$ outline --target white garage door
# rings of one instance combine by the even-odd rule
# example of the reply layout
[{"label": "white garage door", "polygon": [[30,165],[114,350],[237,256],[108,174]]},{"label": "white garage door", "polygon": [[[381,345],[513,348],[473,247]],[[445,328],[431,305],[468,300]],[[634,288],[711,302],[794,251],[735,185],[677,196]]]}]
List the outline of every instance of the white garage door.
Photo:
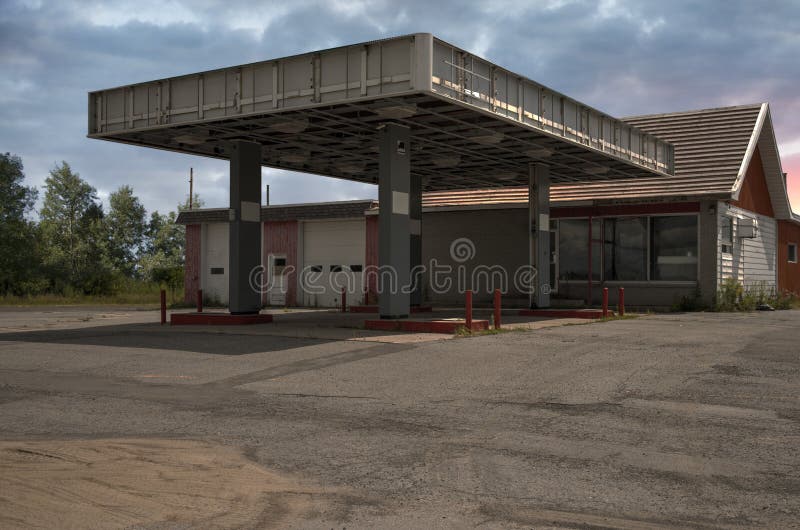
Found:
[{"label": "white garage door", "polygon": [[362,274],[365,256],[365,219],[358,220],[310,221],[304,223],[303,249],[304,275],[303,304],[314,307],[335,307],[341,304],[341,288],[345,288],[348,293],[348,305],[360,304],[363,293],[363,281]]},{"label": "white garage door", "polygon": [[229,242],[229,227],[227,223],[211,223],[206,225],[205,257],[203,291],[207,299],[224,304],[228,304]]}]

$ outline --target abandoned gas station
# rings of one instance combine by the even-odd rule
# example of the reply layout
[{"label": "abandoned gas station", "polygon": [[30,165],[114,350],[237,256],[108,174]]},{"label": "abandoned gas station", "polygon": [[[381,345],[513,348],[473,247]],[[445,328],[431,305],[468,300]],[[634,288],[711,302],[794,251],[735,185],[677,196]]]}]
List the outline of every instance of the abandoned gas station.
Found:
[{"label": "abandoned gas station", "polygon": [[[447,304],[460,299],[458,288],[434,289],[425,281],[412,282],[413,273],[430,260],[453,261],[452,242],[463,239],[471,245],[468,266],[530,267],[535,273],[529,289],[510,288],[509,298],[526,307],[548,308],[553,297],[596,303],[601,287],[623,285],[644,305],[670,305],[676,296],[698,292],[708,299],[727,276],[777,289],[800,290],[797,256],[800,222],[790,207],[767,104],[616,119],[427,34],[416,34],[94,92],[89,95],[89,137],[230,160],[230,207],[182,212],[178,221],[187,225],[187,299],[199,288],[227,303],[232,314],[258,313],[264,305],[336,306],[338,290],[303,292],[306,274],[360,273],[370,266],[393,271],[395,285],[411,285],[411,289],[388,289],[374,278],[360,277],[351,289],[377,299],[381,319],[408,318],[413,307],[429,303]],[[378,185],[378,200],[261,206],[261,166],[305,172]],[[271,278],[271,290],[254,289],[252,276],[260,268]]]}]

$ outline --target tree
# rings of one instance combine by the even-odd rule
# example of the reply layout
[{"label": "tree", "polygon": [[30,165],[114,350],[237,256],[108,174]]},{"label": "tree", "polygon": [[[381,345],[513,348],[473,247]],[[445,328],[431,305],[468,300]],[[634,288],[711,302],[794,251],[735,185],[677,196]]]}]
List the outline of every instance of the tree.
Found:
[{"label": "tree", "polygon": [[110,195],[110,209],[107,220],[109,231],[109,251],[112,262],[117,270],[129,277],[133,276],[135,270],[136,260],[141,250],[147,228],[145,208],[134,194],[132,188],[126,185],[121,187]]},{"label": "tree", "polygon": [[105,278],[108,264],[107,231],[102,211],[97,199],[96,190],[71,169],[66,161],[52,169],[45,183],[45,195],[40,215],[40,226],[45,248],[45,265],[48,269],[53,285],[57,291],[62,291],[67,287],[79,288],[88,293],[87,286],[99,283],[86,280],[96,273]]},{"label": "tree", "polygon": [[36,240],[36,225],[25,218],[26,214],[32,209],[38,194],[36,188],[23,186],[24,176],[22,160],[17,156],[6,153],[0,156],[0,294],[26,294],[31,290],[31,282],[34,282],[39,262]]}]

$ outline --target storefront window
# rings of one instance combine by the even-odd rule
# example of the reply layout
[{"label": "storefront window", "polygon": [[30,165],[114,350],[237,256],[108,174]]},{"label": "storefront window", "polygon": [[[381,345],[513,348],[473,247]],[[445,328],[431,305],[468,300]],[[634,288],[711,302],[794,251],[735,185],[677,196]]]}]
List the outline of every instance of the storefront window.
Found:
[{"label": "storefront window", "polygon": [[643,281],[647,279],[647,219],[643,217],[628,217],[624,218],[604,218],[604,281]]},{"label": "storefront window", "polygon": [[698,253],[697,216],[665,216],[651,218],[651,229],[650,233],[651,247],[651,280],[658,281],[696,281],[697,277]]},{"label": "storefront window", "polygon": [[[564,219],[559,221],[558,230],[558,259],[559,279],[564,281],[575,280],[588,280],[588,244],[589,240],[588,227],[588,219]],[[595,281],[600,280],[602,258],[598,244],[593,245],[592,276]],[[599,220],[594,220],[593,225],[593,239],[601,238]]]}]

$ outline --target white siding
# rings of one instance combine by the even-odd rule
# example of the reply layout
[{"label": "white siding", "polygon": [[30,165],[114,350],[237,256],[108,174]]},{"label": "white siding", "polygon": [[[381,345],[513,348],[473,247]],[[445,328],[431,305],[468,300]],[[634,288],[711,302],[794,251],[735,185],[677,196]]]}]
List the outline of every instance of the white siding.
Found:
[{"label": "white siding", "polygon": [[[720,202],[718,209],[718,232],[717,243],[719,270],[718,279],[720,285],[725,279],[735,278],[744,285],[751,285],[759,283],[774,287],[776,283],[777,239],[777,224],[774,219]],[[734,218],[732,251],[728,253],[722,253],[721,226],[721,220],[724,215],[729,215]],[[739,220],[746,218],[756,219],[758,226],[757,238],[739,238]]]}]

